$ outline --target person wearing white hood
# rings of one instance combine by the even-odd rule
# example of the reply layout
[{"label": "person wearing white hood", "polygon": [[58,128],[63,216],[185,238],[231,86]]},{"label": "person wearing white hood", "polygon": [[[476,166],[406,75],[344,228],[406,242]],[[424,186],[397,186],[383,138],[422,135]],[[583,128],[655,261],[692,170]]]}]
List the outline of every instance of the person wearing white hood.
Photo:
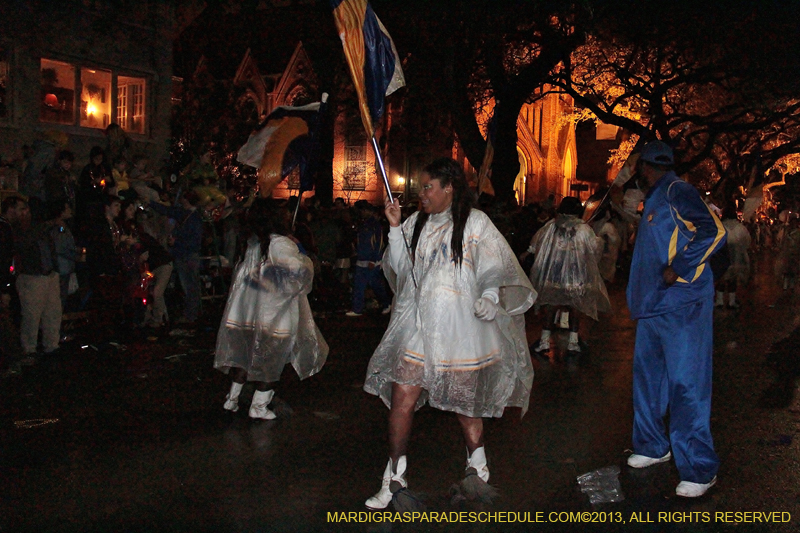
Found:
[{"label": "person wearing white hood", "polygon": [[543,326],[540,340],[537,345],[531,347],[531,351],[540,356],[550,349],[551,329],[556,311],[560,308],[567,308],[569,312],[569,337],[567,351],[569,355],[580,355],[578,311],[597,321],[598,312],[608,312],[611,308],[606,288],[598,268],[598,261],[602,255],[603,247],[591,227],[581,219],[582,207],[578,199],[573,197],[565,197],[559,205],[557,217],[549,222],[534,235],[528,252],[534,254],[535,258],[530,274],[531,281],[539,296],[537,306],[545,306]]},{"label": "person wearing white hood", "polygon": [[250,418],[270,420],[277,417],[268,407],[274,395],[271,385],[279,380],[285,366],[291,363],[301,380],[320,372],[330,350],[314,321],[307,297],[311,289],[314,271],[312,262],[289,235],[290,219],[287,210],[267,200],[258,199],[250,208],[245,236],[247,243],[245,257],[237,266],[218,334],[214,367],[232,377],[232,383],[223,408],[233,412],[238,410],[239,396],[246,381],[254,382],[255,389],[249,412]]}]

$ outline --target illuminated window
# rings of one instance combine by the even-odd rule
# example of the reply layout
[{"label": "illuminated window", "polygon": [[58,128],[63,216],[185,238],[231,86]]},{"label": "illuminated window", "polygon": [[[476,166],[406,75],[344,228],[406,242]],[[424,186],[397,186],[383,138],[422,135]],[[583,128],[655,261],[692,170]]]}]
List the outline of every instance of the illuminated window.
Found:
[{"label": "illuminated window", "polygon": [[366,135],[362,124],[359,118],[352,117],[347,120],[345,155],[345,169],[343,177],[342,190],[365,190],[366,186],[366,173],[367,169],[366,154]]},{"label": "illuminated window", "polygon": [[46,59],[41,59],[41,80],[40,121],[67,124],[74,124],[75,87],[75,76],[76,70],[74,66],[70,64]]},{"label": "illuminated window", "polygon": [[618,132],[618,127],[614,125],[602,123],[598,123],[596,127],[596,140],[615,140]]},{"label": "illuminated window", "polygon": [[[147,83],[145,78],[119,75],[115,79],[110,70],[92,68],[49,59],[41,59],[41,96],[40,121],[79,126],[87,128],[104,129],[114,122],[118,123],[127,132],[141,134],[146,133],[146,93]],[[3,75],[8,69],[3,60],[5,50],[0,44],[0,87],[7,76]],[[111,89],[114,82],[117,88],[115,100]],[[80,98],[76,101],[78,87]],[[0,119],[3,118],[1,107]],[[79,113],[75,114],[76,106]]]},{"label": "illuminated window", "polygon": [[345,190],[365,190],[366,184],[366,161],[347,161],[343,178],[343,184],[342,188]]},{"label": "illuminated window", "polygon": [[117,121],[123,130],[134,133],[145,134],[145,79],[125,76],[119,76],[117,84],[118,85],[117,100]]},{"label": "illuminated window", "polygon": [[81,83],[82,87],[81,98],[81,105],[80,126],[92,128],[104,129],[111,123],[111,71],[81,68]]},{"label": "illuminated window", "polygon": [[10,79],[10,51],[8,47],[0,43],[0,120],[6,119],[10,117],[10,105],[9,98],[11,94]]}]

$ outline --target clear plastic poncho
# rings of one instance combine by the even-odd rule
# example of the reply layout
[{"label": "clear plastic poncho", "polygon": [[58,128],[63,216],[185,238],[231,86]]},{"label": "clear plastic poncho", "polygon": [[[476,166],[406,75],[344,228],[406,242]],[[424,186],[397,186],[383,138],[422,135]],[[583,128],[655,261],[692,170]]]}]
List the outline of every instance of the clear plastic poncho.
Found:
[{"label": "clear plastic poncho", "polygon": [[318,372],[325,363],[329,348],[313,319],[307,296],[311,289],[313,278],[313,264],[309,258],[300,253],[297,245],[288,237],[272,234],[266,259],[262,260],[260,244],[257,238],[250,238],[244,259],[237,266],[218,334],[214,367],[227,374],[232,366],[248,371],[248,381],[277,382],[285,365],[291,363],[300,378],[304,379]]},{"label": "clear plastic poncho", "polygon": [[740,283],[746,283],[750,275],[750,263],[748,250],[751,244],[751,237],[749,232],[743,224],[735,219],[726,219],[721,222],[725,229],[727,238],[726,242],[728,249],[730,264],[729,268],[722,277],[722,281],[731,281],[735,280]]},{"label": "clear plastic poncho", "polygon": [[607,282],[612,283],[614,282],[621,240],[616,228],[609,220],[608,216],[598,221],[592,226],[602,248],[599,252],[600,256],[598,263],[598,269],[602,278]]},{"label": "clear plastic poncho", "polygon": [[[523,415],[527,409],[533,378],[533,371],[525,331],[524,313],[533,305],[536,295],[507,242],[484,213],[473,209],[465,226],[463,260],[460,268],[455,265],[450,252],[453,221],[449,210],[430,216],[420,235],[413,265],[400,236],[390,233],[390,243],[384,255],[383,269],[395,295],[390,323],[369,364],[364,390],[379,396],[390,408],[392,383],[415,385],[423,389],[417,408],[428,402],[432,407],[473,417],[501,417],[506,406],[521,407]],[[474,316],[473,305],[486,289],[499,289],[499,308],[495,321],[482,321]],[[417,216],[416,212],[402,224],[409,244]],[[416,286],[411,274],[413,268]]]},{"label": "clear plastic poncho", "polygon": [[577,216],[561,214],[549,222],[534,235],[531,245],[535,258],[529,277],[538,294],[537,305],[569,306],[596,320],[599,312],[610,312],[610,303],[605,285],[598,269],[598,259],[602,253],[597,237],[591,228]]}]

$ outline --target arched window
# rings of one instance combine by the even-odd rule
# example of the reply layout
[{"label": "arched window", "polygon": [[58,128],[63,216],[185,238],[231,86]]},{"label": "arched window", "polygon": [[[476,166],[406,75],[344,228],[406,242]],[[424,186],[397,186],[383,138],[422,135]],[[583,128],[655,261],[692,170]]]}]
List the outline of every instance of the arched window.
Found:
[{"label": "arched window", "polygon": [[564,178],[562,184],[562,195],[566,197],[570,195],[570,186],[575,177],[575,168],[573,151],[570,145],[568,146],[565,155],[563,168],[564,170]]},{"label": "arched window", "polygon": [[518,205],[524,205],[525,203],[526,182],[527,170],[527,159],[518,146],[517,148],[520,170],[515,180],[514,187],[515,195]]}]

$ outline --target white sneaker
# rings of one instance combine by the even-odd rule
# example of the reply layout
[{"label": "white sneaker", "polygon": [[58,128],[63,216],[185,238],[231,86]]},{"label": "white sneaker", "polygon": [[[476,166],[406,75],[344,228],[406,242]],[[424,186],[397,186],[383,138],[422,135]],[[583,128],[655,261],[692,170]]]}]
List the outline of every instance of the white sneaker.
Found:
[{"label": "white sneaker", "polygon": [[358,317],[362,316],[362,313],[358,313],[354,311],[349,311],[345,313],[346,316],[351,317]]},{"label": "white sneaker", "polygon": [[270,390],[268,391],[257,391],[254,393],[249,413],[249,417],[254,418],[268,420],[272,420],[276,418],[276,414],[267,407],[274,395],[274,390]]},{"label": "white sneaker", "polygon": [[633,454],[628,457],[627,462],[628,466],[635,468],[644,468],[669,461],[672,456],[671,451],[668,451],[666,455],[660,458],[653,458],[637,454]]},{"label": "white sneaker", "polygon": [[407,487],[407,483],[405,479],[406,465],[406,456],[401,456],[397,462],[397,473],[393,472],[391,458],[389,461],[384,472],[382,482],[381,489],[373,496],[364,502],[366,507],[373,510],[379,510],[384,509],[388,506],[392,499],[393,493],[391,489],[392,481],[403,488]]},{"label": "white sneaker", "polygon": [[689,498],[695,498],[704,495],[708,490],[710,488],[715,485],[717,478],[716,476],[708,483],[704,484],[685,481],[681,481],[676,488],[676,495]]},{"label": "white sneaker", "polygon": [[567,350],[568,352],[576,354],[580,354],[581,352],[581,348],[578,342],[570,342],[568,345]]}]

